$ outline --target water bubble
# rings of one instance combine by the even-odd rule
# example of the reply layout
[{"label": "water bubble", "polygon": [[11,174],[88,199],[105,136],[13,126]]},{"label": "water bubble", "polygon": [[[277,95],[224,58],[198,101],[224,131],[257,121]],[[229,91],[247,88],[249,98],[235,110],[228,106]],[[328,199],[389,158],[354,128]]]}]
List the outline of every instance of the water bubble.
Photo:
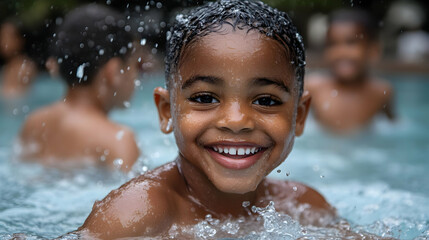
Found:
[{"label": "water bubble", "polygon": [[131,30],[131,26],[127,25],[124,27],[124,29],[127,33],[128,32]]},{"label": "water bubble", "polygon": [[100,56],[104,55],[104,51],[105,53],[104,49],[101,49],[99,50],[99,54]]},{"label": "water bubble", "polygon": [[135,87],[137,87],[141,86],[141,81],[138,79],[137,78],[134,82]]},{"label": "water bubble", "polygon": [[78,68],[76,72],[76,77],[80,79],[84,78],[83,77],[85,64],[81,64]]},{"label": "water bubble", "polygon": [[123,164],[123,159],[119,158],[118,158],[114,160],[113,163],[114,166],[119,169]]},{"label": "water bubble", "polygon": [[146,39],[144,38],[142,38],[140,42],[140,45],[143,46],[146,44]]},{"label": "water bubble", "polygon": [[111,4],[111,0],[106,0],[106,4],[109,5]]},{"label": "water bubble", "polygon": [[281,170],[279,169],[278,168],[277,173],[281,173]]},{"label": "water bubble", "polygon": [[127,49],[124,45],[119,51],[120,54],[125,54],[127,51]]},{"label": "water bubble", "polygon": [[157,2],[156,5],[157,8],[162,8],[162,3],[161,2]]},{"label": "water bubble", "polygon": [[131,103],[128,101],[124,101],[123,104],[124,107],[127,108],[131,107]]},{"label": "water bubble", "polygon": [[27,113],[29,110],[29,106],[28,105],[24,105],[23,107],[22,105],[22,111],[23,113]]},{"label": "water bubble", "polygon": [[246,207],[250,206],[250,202],[248,201],[243,201],[242,206],[242,207],[246,208]]},{"label": "water bubble", "polygon": [[146,4],[145,9],[147,12],[150,8],[150,6],[148,5],[147,6]]},{"label": "water bubble", "polygon": [[295,185],[293,188],[293,191],[297,191],[298,189]]}]

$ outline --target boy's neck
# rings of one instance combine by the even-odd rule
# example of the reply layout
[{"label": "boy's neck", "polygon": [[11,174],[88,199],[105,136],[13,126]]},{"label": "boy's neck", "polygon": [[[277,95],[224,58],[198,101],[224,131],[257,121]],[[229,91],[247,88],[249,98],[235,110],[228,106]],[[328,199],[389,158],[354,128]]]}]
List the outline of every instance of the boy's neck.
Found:
[{"label": "boy's neck", "polygon": [[109,110],[104,105],[102,101],[97,95],[93,88],[90,86],[79,86],[77,87],[69,87],[66,95],[64,98],[64,102],[69,105],[82,108],[83,109],[88,109],[92,111],[100,113],[106,116]]},{"label": "boy's neck", "polygon": [[263,192],[261,187],[263,183],[259,184],[258,188],[254,191],[243,194],[226,193],[217,189],[202,171],[194,166],[180,154],[176,160],[178,168],[186,183],[189,194],[189,199],[194,202],[203,207],[215,217],[226,216],[241,216],[250,214],[248,210],[242,206],[245,201],[249,201],[250,206],[259,205],[258,199],[261,199]]}]

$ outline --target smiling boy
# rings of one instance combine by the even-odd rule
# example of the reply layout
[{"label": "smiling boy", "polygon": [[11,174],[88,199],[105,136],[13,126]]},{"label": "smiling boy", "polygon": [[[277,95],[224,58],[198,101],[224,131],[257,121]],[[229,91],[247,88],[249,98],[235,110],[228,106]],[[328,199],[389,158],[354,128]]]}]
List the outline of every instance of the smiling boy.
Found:
[{"label": "smiling boy", "polygon": [[[169,229],[173,226],[185,227],[203,220],[207,214],[220,219],[226,218],[251,217],[251,213],[241,205],[246,201],[255,206],[265,206],[273,200],[277,211],[288,213],[305,223],[320,225],[323,219],[335,219],[335,211],[319,193],[307,186],[294,182],[269,180],[265,178],[271,171],[284,161],[292,149],[295,136],[302,135],[311,97],[302,90],[304,70],[304,50],[300,36],[286,14],[259,2],[227,0],[207,4],[193,11],[187,16],[179,15],[169,37],[166,64],[167,89],[159,87],[155,89],[154,96],[159,115],[161,131],[165,133],[174,133],[179,152],[176,160],[132,180],[111,193],[103,200],[95,204],[92,212],[78,232],[84,236],[107,239],[142,236],[168,236]],[[299,206],[305,206],[305,210],[297,214]]]},{"label": "smiling boy", "polygon": [[327,45],[325,51],[325,57],[330,73],[326,75],[315,74],[306,80],[306,88],[310,93],[313,99],[312,109],[317,120],[326,128],[333,132],[343,134],[357,131],[370,123],[373,118],[379,113],[386,115],[390,120],[394,118],[391,105],[393,92],[391,85],[386,81],[378,79],[371,75],[370,68],[379,56],[379,47],[376,36],[376,27],[368,13],[361,10],[351,10],[345,9],[336,11],[331,15],[327,35]]}]

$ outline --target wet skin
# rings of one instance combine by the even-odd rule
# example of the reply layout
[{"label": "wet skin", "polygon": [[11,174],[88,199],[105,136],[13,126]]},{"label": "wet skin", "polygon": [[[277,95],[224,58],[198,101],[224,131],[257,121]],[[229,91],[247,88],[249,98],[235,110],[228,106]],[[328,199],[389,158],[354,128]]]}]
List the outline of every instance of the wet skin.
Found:
[{"label": "wet skin", "polygon": [[[277,42],[253,31],[233,30],[226,25],[221,33],[212,33],[200,39],[187,47],[180,61],[177,72],[169,86],[170,90],[159,88],[155,89],[154,95],[159,114],[161,129],[164,133],[174,132],[179,151],[179,155],[175,162],[167,164],[132,180],[117,190],[113,191],[101,202],[95,204],[92,212],[84,224],[79,230],[81,234],[103,238],[112,238],[138,236],[165,236],[172,225],[186,226],[197,223],[210,213],[216,218],[249,216],[249,210],[242,207],[243,201],[249,201],[251,205],[266,206],[270,200],[274,201],[277,210],[291,214],[306,223],[318,224],[321,216],[335,218],[335,212],[322,196],[314,190],[302,184],[291,182],[267,180],[265,176],[286,159],[292,148],[295,135],[302,135],[311,97],[306,93],[301,97],[297,93],[293,70],[286,52]],[[308,204],[307,217],[303,217],[305,213],[296,213],[296,207],[301,204]]]},{"label": "wet skin", "polygon": [[349,22],[341,22],[337,23],[333,23],[329,28],[327,36],[327,46],[325,52],[325,59],[328,65],[330,71],[330,75],[326,76],[316,74],[306,79],[305,87],[310,93],[313,99],[312,107],[318,121],[325,127],[333,132],[341,134],[347,134],[358,130],[370,123],[374,116],[380,113],[385,114],[388,118],[393,119],[393,115],[391,107],[392,95],[392,87],[385,81],[372,77],[369,72],[371,64],[375,62],[378,57],[378,46],[376,42],[368,38],[364,33],[362,27],[357,24]]}]

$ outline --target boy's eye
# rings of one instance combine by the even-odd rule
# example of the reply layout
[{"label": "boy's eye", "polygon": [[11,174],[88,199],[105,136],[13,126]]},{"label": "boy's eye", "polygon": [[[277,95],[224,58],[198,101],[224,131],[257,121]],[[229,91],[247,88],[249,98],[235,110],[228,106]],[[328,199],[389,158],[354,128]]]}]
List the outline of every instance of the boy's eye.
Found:
[{"label": "boy's eye", "polygon": [[219,100],[214,97],[211,95],[207,93],[205,94],[200,94],[193,96],[192,95],[189,99],[190,101],[204,104],[219,103]]},{"label": "boy's eye", "polygon": [[282,102],[269,96],[263,96],[253,101],[253,104],[265,106],[272,106],[281,105],[282,103]]}]

